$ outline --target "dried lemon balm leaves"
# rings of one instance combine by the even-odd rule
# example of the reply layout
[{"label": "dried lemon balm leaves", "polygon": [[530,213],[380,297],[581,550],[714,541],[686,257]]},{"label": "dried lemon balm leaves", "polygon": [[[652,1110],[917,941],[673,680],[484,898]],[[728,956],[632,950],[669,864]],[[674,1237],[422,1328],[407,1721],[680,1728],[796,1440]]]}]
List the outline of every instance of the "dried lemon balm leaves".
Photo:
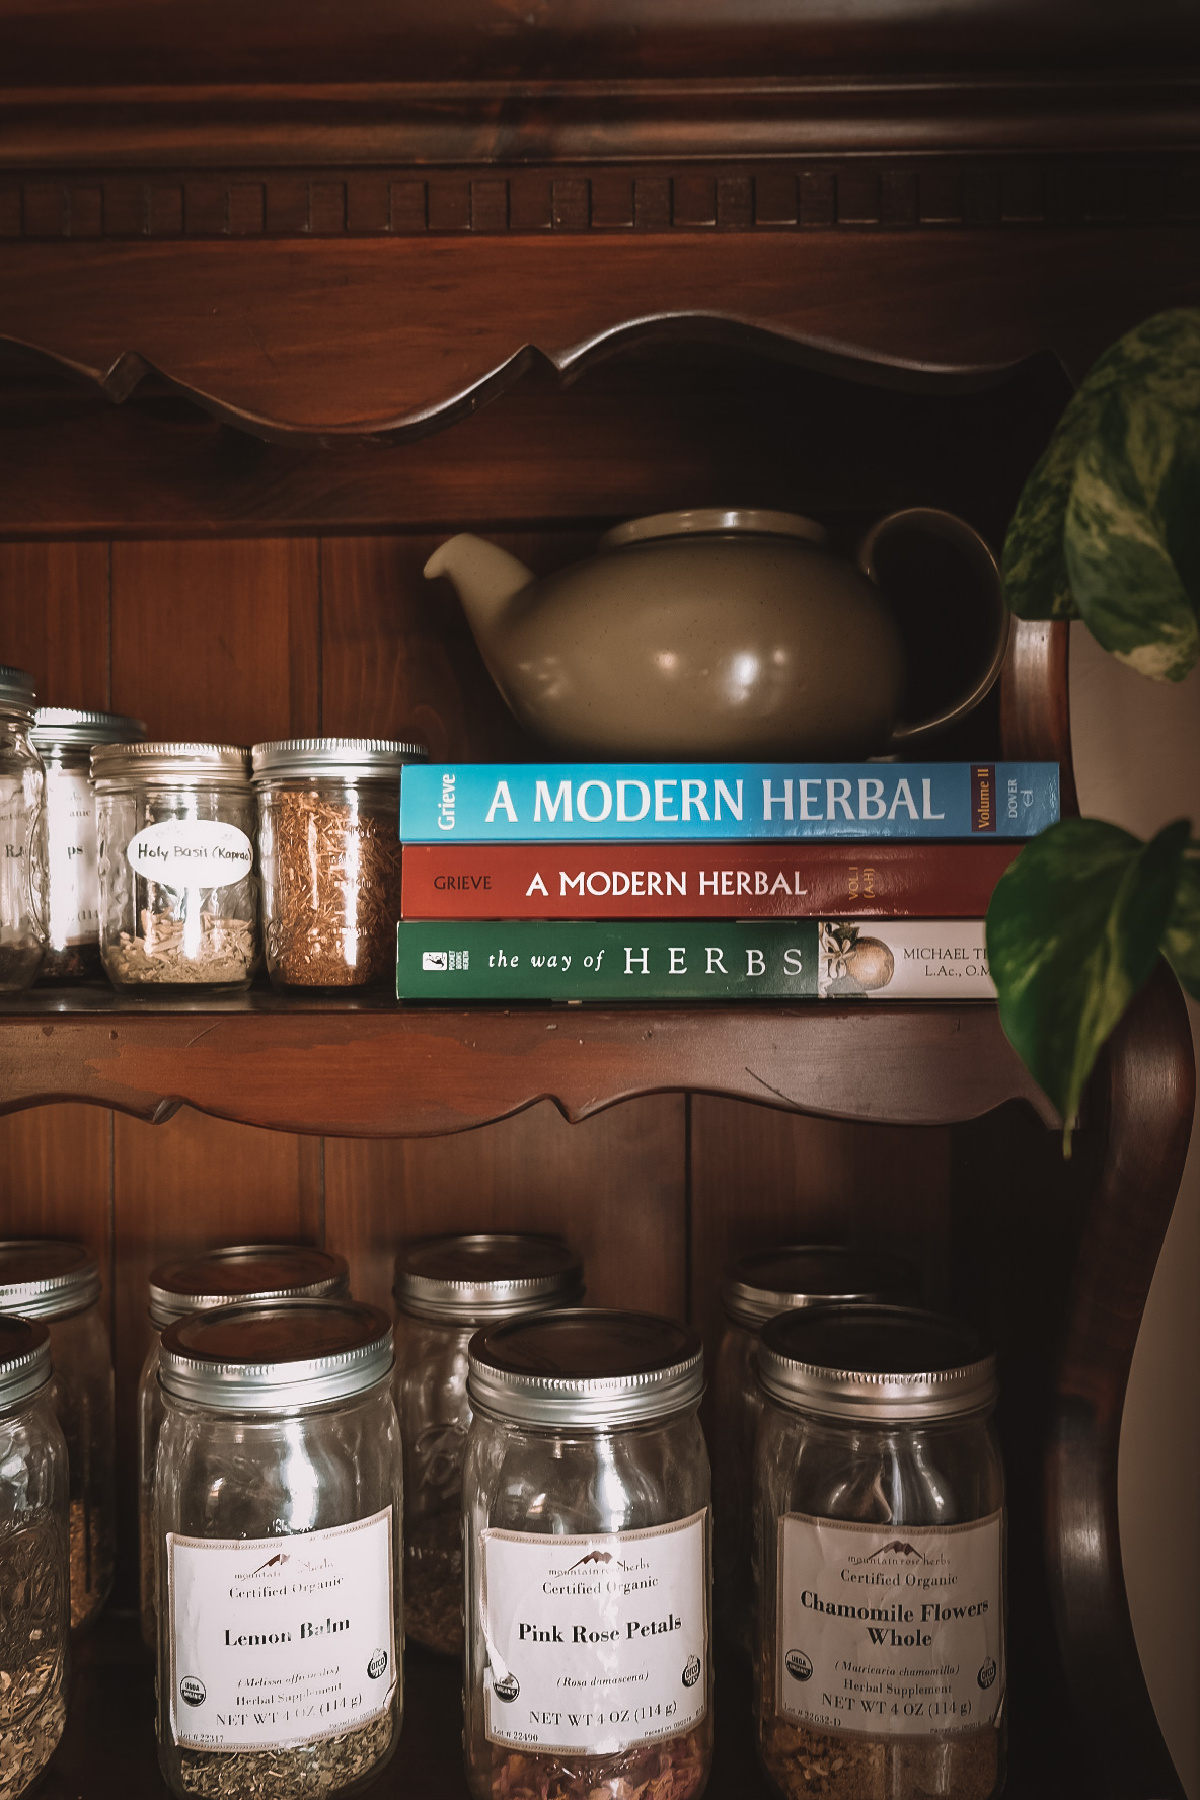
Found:
[{"label": "dried lemon balm leaves", "polygon": [[301,1747],[266,1750],[202,1751],[187,1749],[180,1751],[180,1781],[185,1791],[208,1800],[297,1800],[330,1795],[364,1778],[386,1754],[392,1741],[393,1719],[390,1711],[354,1730]]}]

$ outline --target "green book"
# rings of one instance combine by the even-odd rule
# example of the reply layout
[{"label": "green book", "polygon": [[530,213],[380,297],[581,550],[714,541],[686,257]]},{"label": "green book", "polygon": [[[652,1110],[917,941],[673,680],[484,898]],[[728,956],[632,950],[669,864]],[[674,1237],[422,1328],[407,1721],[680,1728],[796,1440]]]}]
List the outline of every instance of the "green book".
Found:
[{"label": "green book", "polygon": [[397,998],[455,1003],[475,1000],[582,1001],[894,999],[993,999],[995,992],[988,973],[983,920],[795,920],[760,922],[645,920],[592,922],[498,921],[403,921],[398,925]]}]

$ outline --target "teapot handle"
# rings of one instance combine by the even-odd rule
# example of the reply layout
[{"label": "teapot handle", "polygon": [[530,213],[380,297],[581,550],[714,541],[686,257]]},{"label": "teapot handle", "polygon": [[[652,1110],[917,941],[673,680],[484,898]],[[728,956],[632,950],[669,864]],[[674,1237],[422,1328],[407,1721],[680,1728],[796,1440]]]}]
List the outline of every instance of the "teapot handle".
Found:
[{"label": "teapot handle", "polygon": [[898,722],[884,751],[905,751],[939,733],[971,712],[991,689],[1000,672],[1008,641],[1009,619],[996,560],[983,538],[965,521],[951,513],[935,508],[913,507],[888,514],[871,528],[859,547],[857,563],[864,574],[878,585],[875,555],[884,538],[897,530],[938,537],[962,550],[977,571],[977,592],[991,620],[991,646],[986,667],[970,676],[968,686],[935,714],[922,720]]}]

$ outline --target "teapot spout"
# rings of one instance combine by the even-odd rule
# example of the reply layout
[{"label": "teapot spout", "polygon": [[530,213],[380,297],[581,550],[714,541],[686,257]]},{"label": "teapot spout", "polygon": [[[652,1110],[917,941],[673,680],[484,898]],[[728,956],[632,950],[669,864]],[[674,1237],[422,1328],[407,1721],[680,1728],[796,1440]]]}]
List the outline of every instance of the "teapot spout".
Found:
[{"label": "teapot spout", "polygon": [[491,631],[501,620],[514,596],[533,582],[533,573],[516,558],[501,548],[472,534],[462,533],[445,542],[431,555],[424,568],[425,578],[432,579],[445,574],[454,585],[476,638],[485,644]]}]

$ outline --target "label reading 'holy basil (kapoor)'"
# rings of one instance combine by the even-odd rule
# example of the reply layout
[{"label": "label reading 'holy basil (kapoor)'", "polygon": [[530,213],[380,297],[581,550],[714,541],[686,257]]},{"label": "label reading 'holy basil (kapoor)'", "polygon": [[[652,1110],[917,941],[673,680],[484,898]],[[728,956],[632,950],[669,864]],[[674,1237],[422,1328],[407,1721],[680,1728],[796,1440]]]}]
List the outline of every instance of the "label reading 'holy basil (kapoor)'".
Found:
[{"label": "label reading 'holy basil (kapoor)'", "polygon": [[191,888],[213,889],[236,883],[250,874],[253,866],[253,847],[247,834],[232,824],[210,820],[172,819],[145,827],[130,841],[126,853],[130,865],[141,875],[175,891]]},{"label": "label reading 'holy basil (kapoor)'", "polygon": [[209,1750],[276,1749],[310,1743],[351,1730],[384,1713],[391,1704],[396,1682],[390,1506],[370,1518],[345,1526],[280,1538],[229,1540],[167,1535],[172,1739],[180,1746]]},{"label": "label reading 'holy basil (kapoor)'", "polygon": [[1005,1686],[1002,1576],[1004,1515],[1000,1511],[983,1520],[951,1527],[857,1525],[790,1513],[779,1520],[777,1616],[777,1706],[786,1718],[823,1728],[883,1735],[945,1734],[984,1727],[1000,1712]]},{"label": "label reading 'holy basil (kapoor)'", "polygon": [[488,1661],[485,1684],[487,1738],[494,1743],[558,1753],[611,1754],[688,1731],[707,1711],[706,1511],[687,1519],[648,1530],[576,1536],[485,1530],[482,1534],[482,1610]]}]

